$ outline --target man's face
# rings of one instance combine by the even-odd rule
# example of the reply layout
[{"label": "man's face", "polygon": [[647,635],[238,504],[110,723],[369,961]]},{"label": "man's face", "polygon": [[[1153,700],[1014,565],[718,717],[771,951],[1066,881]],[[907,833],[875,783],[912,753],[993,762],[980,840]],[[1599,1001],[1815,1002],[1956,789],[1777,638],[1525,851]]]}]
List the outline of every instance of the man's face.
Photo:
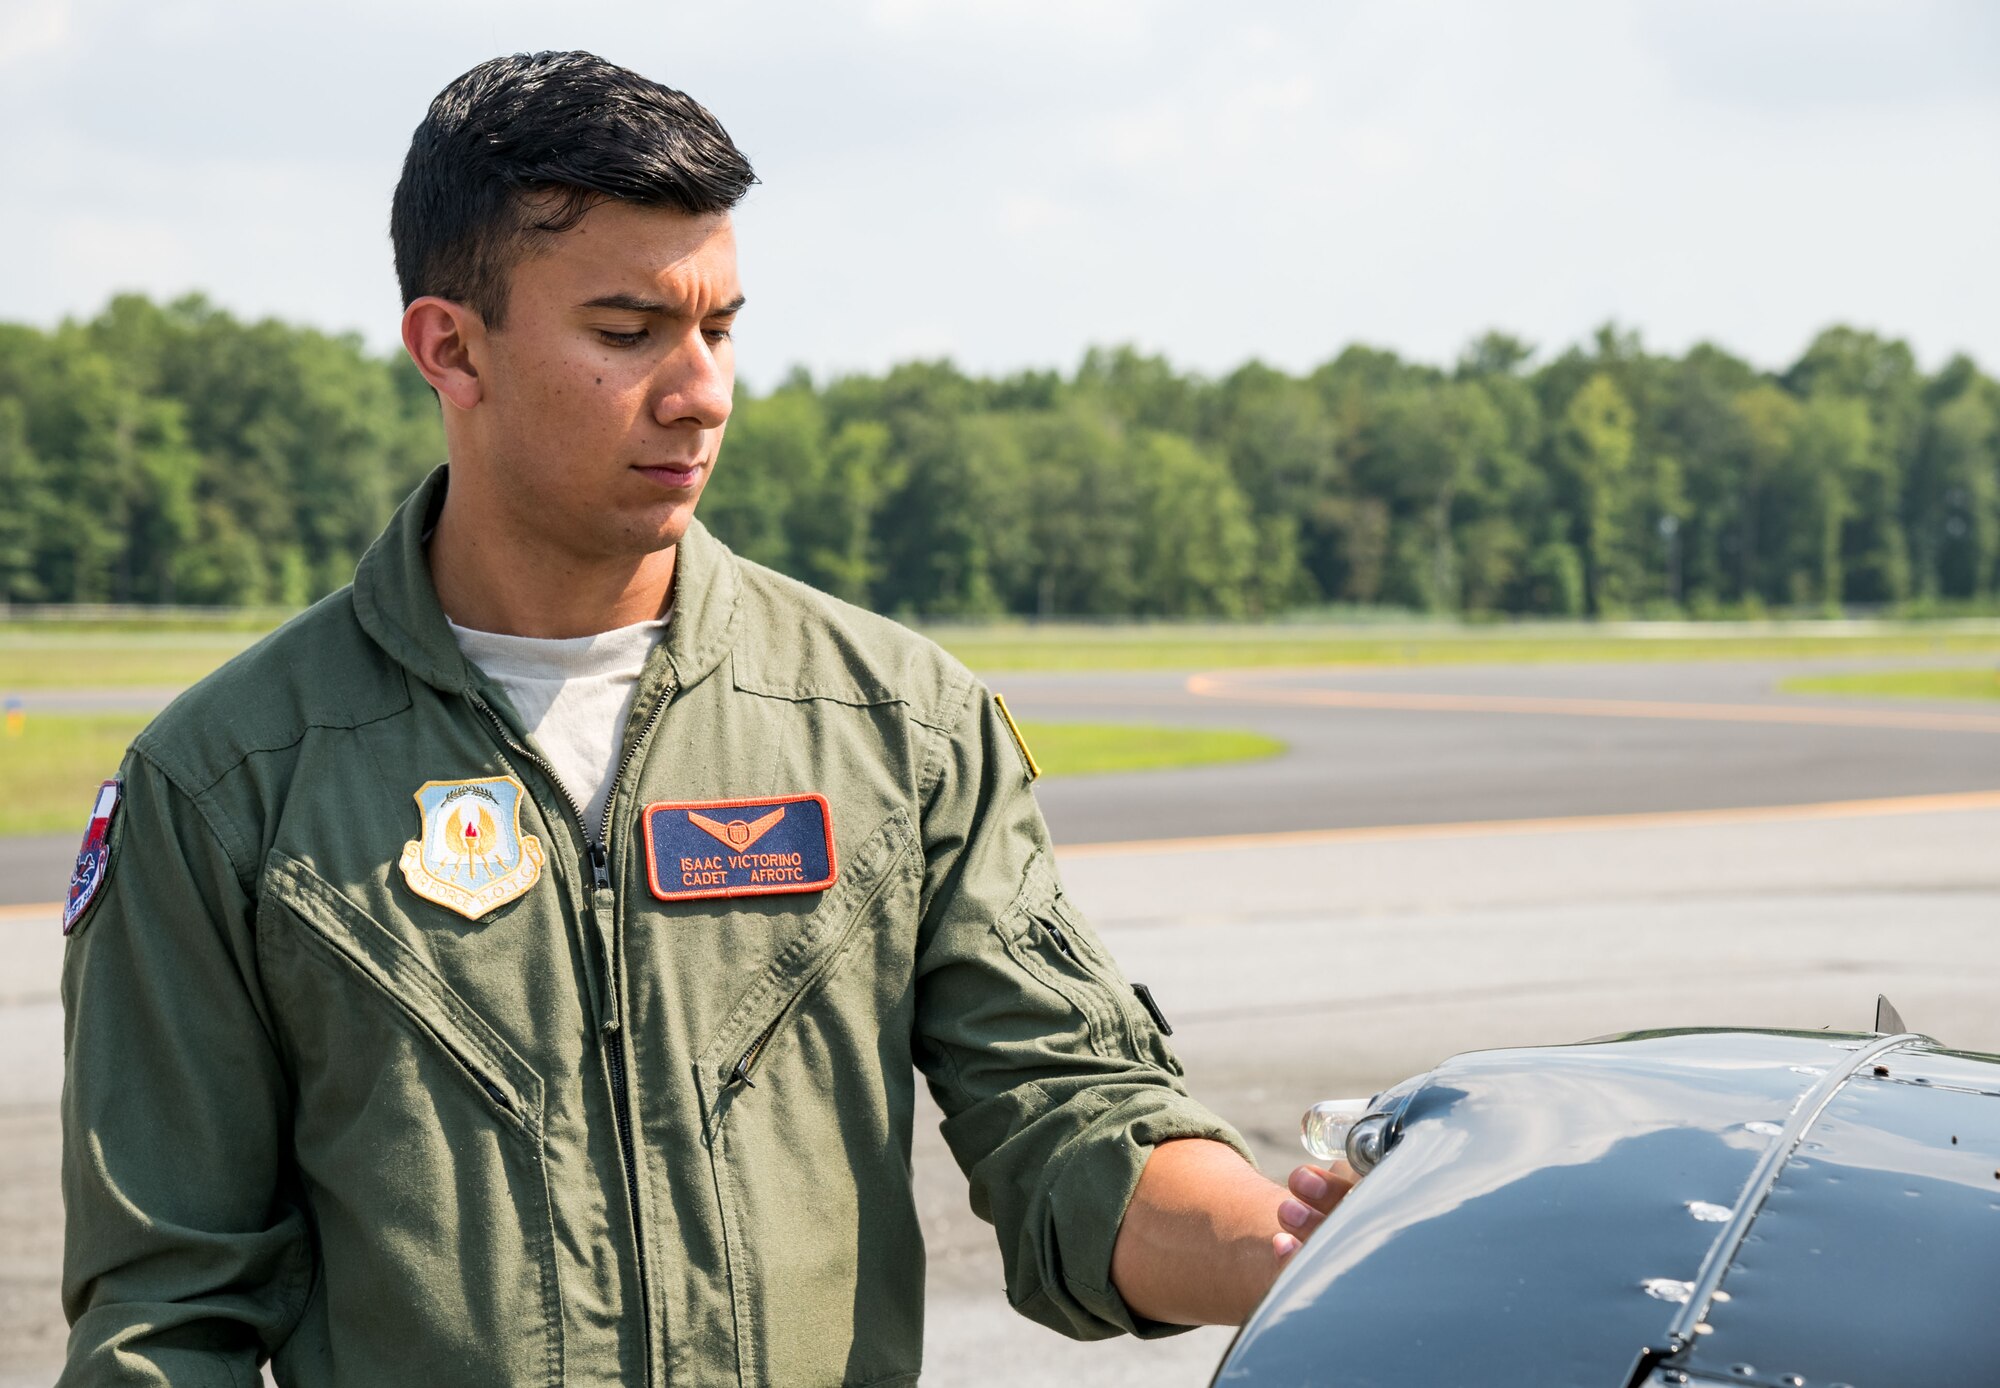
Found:
[{"label": "man's face", "polygon": [[731,405],[735,369],[730,329],[742,302],[732,225],[727,214],[699,217],[608,201],[591,209],[577,225],[513,266],[503,328],[485,333],[479,408],[469,412],[485,503],[506,513],[510,529],[544,538],[586,562],[618,555],[637,558],[679,543],[715,461]]}]

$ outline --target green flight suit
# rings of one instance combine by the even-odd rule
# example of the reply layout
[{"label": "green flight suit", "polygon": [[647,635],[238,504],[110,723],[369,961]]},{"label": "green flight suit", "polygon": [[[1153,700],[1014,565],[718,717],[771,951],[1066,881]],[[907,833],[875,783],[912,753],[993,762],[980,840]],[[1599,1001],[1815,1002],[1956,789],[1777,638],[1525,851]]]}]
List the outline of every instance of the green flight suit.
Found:
[{"label": "green flight suit", "polygon": [[[674,618],[642,677],[600,848],[516,724],[505,699],[457,651],[430,581],[422,541],[446,486],[441,469],[403,507],[343,589],[184,694],[139,737],[124,763],[107,880],[70,941],[65,967],[65,1308],[73,1326],[64,1384],[252,1385],[266,1355],[280,1383],[309,1387],[913,1383],[920,1365],[924,1259],[909,1172],[915,1069],[929,1081],[977,1212],[996,1225],[1014,1307],[1074,1337],[1166,1333],[1127,1311],[1109,1280],[1110,1249],[1149,1146],[1173,1137],[1241,1138],[1186,1096],[1173,1055],[1061,888],[1018,750],[976,679],[923,638],[738,558],[696,524],[680,546]],[[830,807],[838,880],[823,892],[686,900],[655,897],[638,828],[648,804],[822,794]],[[413,893],[399,865],[426,781],[513,777],[523,784],[519,828],[546,857],[534,886],[475,920]]]}]

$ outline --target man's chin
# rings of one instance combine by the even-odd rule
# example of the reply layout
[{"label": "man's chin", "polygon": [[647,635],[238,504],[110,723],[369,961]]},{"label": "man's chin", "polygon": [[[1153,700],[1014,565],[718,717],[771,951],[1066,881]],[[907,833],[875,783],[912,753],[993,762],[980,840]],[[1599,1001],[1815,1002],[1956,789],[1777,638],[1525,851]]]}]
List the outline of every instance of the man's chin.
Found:
[{"label": "man's chin", "polygon": [[631,517],[630,525],[622,528],[613,546],[622,552],[640,555],[655,553],[678,546],[693,522],[695,515],[695,495],[685,498],[656,504]]}]

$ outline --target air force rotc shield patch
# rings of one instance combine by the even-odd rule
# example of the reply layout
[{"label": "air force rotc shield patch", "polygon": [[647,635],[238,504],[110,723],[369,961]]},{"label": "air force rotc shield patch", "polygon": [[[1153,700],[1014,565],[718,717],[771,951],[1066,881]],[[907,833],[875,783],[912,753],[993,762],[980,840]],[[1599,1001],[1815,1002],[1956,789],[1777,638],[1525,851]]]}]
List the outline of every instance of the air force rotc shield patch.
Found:
[{"label": "air force rotc shield patch", "polygon": [[519,781],[510,776],[454,781],[428,781],[413,794],[420,812],[422,838],[405,843],[399,866],[409,888],[418,895],[473,920],[527,892],[538,881],[545,856],[539,839],[520,832],[520,809],[525,790]]},{"label": "air force rotc shield patch", "polygon": [[814,892],[831,886],[837,876],[829,808],[823,796],[808,794],[761,799],[651,804],[643,812],[650,889],[657,898],[666,901]]}]

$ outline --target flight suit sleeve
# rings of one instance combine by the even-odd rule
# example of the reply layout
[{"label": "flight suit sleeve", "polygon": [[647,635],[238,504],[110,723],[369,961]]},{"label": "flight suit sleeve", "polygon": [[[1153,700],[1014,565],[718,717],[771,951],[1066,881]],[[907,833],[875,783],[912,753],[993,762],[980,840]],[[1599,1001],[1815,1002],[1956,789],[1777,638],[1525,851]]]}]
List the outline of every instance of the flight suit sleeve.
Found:
[{"label": "flight suit sleeve", "polygon": [[289,1335],[309,1294],[312,1263],[301,1202],[287,1193],[283,1154],[290,1126],[287,1084],[259,990],[252,903],[236,858],[250,851],[205,802],[184,795],[141,753],[131,753],[123,767],[123,797],[113,820],[108,876],[69,940],[62,978],[65,1030],[62,1185],[66,1223],[62,1297],[72,1329],[61,1388],[117,1384],[253,1388],[260,1364]]},{"label": "flight suit sleeve", "polygon": [[917,1056],[944,1114],[943,1134],[970,1181],[973,1210],[994,1224],[1003,1256],[1009,1300],[1020,1313],[1076,1338],[1091,1339],[1127,1332],[1151,1338],[1183,1328],[1135,1318],[1110,1282],[1111,1253],[1127,1206],[1152,1145],[1192,1136],[1223,1141],[1250,1157],[1240,1136],[1186,1094],[1178,1063],[1108,953],[1063,892],[1022,754],[985,690],[974,685],[956,732],[943,738],[924,817],[925,901],[917,959]]}]

